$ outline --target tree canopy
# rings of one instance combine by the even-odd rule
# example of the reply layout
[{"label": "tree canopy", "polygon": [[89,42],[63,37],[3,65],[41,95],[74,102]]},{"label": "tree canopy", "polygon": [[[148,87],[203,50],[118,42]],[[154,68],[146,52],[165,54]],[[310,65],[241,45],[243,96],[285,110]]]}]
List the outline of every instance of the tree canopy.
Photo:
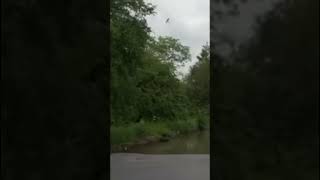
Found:
[{"label": "tree canopy", "polygon": [[180,120],[192,111],[192,102],[187,95],[186,84],[177,78],[177,68],[187,62],[191,60],[189,47],[181,44],[179,40],[173,37],[165,36],[154,37],[150,35],[151,30],[146,21],[145,16],[155,14],[154,6],[143,1],[131,1],[113,0],[111,4],[111,50],[112,54],[111,73],[111,90],[112,124],[133,123],[144,121],[150,121],[155,119],[164,121],[169,120]]}]

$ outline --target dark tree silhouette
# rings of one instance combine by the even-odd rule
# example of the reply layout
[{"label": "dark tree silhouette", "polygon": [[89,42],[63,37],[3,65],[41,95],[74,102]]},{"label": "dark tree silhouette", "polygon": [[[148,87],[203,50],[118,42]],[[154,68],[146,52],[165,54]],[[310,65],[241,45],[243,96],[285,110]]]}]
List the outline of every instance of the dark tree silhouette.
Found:
[{"label": "dark tree silhouette", "polygon": [[213,146],[216,157],[215,166],[221,170],[214,171],[217,177],[221,176],[225,179],[318,179],[319,175],[319,143],[318,138],[319,98],[318,94],[319,90],[319,2],[310,0],[308,1],[281,1],[268,13],[257,19],[255,36],[242,47],[241,51],[234,52],[233,61],[228,61],[222,57],[213,56],[213,91],[214,133]]},{"label": "dark tree silhouette", "polygon": [[3,176],[5,180],[18,179],[30,179],[35,180],[52,179],[105,179],[107,170],[107,125],[108,119],[107,112],[108,108],[107,99],[107,53],[106,49],[108,32],[106,16],[107,1],[89,1],[83,0],[75,2],[70,0],[42,1],[23,1],[2,1],[2,80],[4,84],[4,91],[2,111],[2,154]]}]

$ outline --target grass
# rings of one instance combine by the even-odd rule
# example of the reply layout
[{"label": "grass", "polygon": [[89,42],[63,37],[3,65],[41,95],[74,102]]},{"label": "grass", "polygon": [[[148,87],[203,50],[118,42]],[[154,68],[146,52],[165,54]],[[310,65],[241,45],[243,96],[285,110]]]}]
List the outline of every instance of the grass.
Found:
[{"label": "grass", "polygon": [[133,143],[138,140],[141,139],[152,136],[158,138],[164,135],[168,136],[172,136],[178,133],[186,133],[191,132],[197,130],[201,130],[209,127],[208,118],[191,118],[187,120],[167,121],[149,122],[139,123],[135,123],[117,126],[111,126],[111,145],[117,145],[129,143]]}]

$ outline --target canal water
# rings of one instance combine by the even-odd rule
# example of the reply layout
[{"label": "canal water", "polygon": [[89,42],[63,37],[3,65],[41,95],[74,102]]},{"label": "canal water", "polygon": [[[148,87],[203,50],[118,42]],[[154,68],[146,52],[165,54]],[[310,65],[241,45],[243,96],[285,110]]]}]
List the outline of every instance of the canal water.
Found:
[{"label": "canal water", "polygon": [[171,139],[169,141],[165,142],[156,142],[143,145],[137,145],[133,146],[127,150],[127,153],[133,153],[154,154],[209,154],[210,150],[209,148],[210,146],[210,142],[209,138],[210,136],[210,132],[208,131],[201,131],[203,132],[198,132],[185,135],[181,135]]}]

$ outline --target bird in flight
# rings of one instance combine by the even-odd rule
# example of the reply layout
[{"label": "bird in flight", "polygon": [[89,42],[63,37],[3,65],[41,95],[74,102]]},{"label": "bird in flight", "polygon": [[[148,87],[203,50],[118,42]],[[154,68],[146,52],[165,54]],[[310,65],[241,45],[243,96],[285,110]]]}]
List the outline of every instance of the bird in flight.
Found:
[{"label": "bird in flight", "polygon": [[166,23],[169,23],[169,20],[171,19],[167,18]]}]

